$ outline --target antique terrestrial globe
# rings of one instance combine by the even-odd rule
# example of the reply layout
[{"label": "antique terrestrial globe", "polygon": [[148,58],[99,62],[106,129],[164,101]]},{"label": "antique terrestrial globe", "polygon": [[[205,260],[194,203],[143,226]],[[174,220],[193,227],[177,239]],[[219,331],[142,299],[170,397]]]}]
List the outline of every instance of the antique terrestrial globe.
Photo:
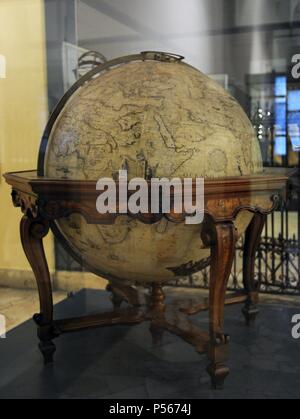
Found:
[{"label": "antique terrestrial globe", "polygon": [[[147,52],[110,61],[96,68],[86,75],[67,93],[50,119],[42,141],[39,162],[39,174],[55,179],[97,180],[101,177],[113,177],[121,169],[128,169],[128,178],[153,176],[170,178],[190,178],[203,177],[207,179],[251,175],[262,172],[262,161],[259,144],[250,121],[237,101],[214,81],[173,54]],[[196,272],[209,263],[210,250],[205,247],[200,238],[201,225],[188,225],[184,223],[173,223],[164,218],[150,226],[125,215],[119,215],[113,225],[88,224],[80,214],[74,214],[55,222],[56,233],[75,258],[90,270],[110,280],[141,284],[157,282],[161,283]],[[240,236],[250,223],[252,215],[246,211],[240,213],[236,221],[236,227]]]}]

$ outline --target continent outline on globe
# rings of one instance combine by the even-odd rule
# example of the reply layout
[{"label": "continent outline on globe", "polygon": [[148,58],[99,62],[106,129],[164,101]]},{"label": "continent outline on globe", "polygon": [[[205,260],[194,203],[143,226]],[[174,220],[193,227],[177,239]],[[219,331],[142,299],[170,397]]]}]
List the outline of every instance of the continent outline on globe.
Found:
[{"label": "continent outline on globe", "polygon": [[[40,152],[39,171],[51,178],[61,179],[96,180],[102,177],[114,177],[118,169],[126,169],[129,177],[201,177],[208,178],[250,175],[262,171],[262,162],[258,142],[250,122],[238,103],[218,85],[199,71],[181,61],[174,60],[170,62],[148,59],[143,54],[120,59],[117,66],[104,64],[93,77],[93,72],[67,96],[46,129]],[[132,282],[166,281],[174,278],[177,272],[185,273],[181,267],[186,267],[186,275],[210,256],[200,239],[201,227],[177,225],[166,222],[162,229],[160,223],[150,226],[137,222],[133,224],[125,217],[112,226],[89,226],[81,216],[74,214],[55,223],[68,244],[81,259],[111,277]],[[235,223],[240,235],[244,232],[252,217],[248,212],[242,212]],[[122,241],[108,242],[103,238],[108,236],[126,238]]]}]

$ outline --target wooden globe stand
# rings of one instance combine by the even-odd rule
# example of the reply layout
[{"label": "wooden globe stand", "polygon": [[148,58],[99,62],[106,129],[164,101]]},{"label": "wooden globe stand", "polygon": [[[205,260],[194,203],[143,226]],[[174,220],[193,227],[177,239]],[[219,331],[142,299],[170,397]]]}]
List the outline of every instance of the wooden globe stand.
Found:
[{"label": "wooden globe stand", "polygon": [[[145,321],[150,321],[150,329],[154,341],[161,339],[162,331],[166,330],[180,337],[193,346],[200,353],[208,353],[209,363],[207,370],[211,377],[213,388],[220,388],[229,372],[226,362],[229,338],[224,331],[224,306],[230,304],[244,303],[243,313],[248,324],[254,320],[258,312],[257,308],[259,285],[254,279],[255,256],[267,214],[275,210],[281,198],[285,199],[289,174],[283,170],[272,170],[260,175],[209,180],[205,181],[205,218],[201,229],[201,238],[205,245],[211,249],[209,295],[207,300],[196,302],[185,299],[166,304],[162,284],[153,282],[150,293],[143,293],[136,287],[110,281],[107,289],[112,295],[114,311],[77,318],[54,320],[51,279],[43,247],[43,239],[51,228],[55,235],[62,240],[55,223],[57,219],[68,216],[73,213],[80,213],[88,223],[101,224],[113,224],[118,214],[99,214],[96,209],[96,200],[99,193],[96,189],[96,181],[57,180],[38,176],[36,171],[7,173],[4,178],[12,187],[12,196],[14,205],[21,208],[24,215],[21,221],[20,231],[23,248],[37,281],[40,301],[40,313],[33,316],[38,328],[39,346],[44,358],[45,363],[52,362],[55,349],[53,339],[64,333],[101,326],[138,324]],[[239,212],[247,210],[255,214],[246,232],[243,265],[244,291],[226,296],[226,289],[234,257],[237,234],[234,223]],[[165,217],[171,222],[183,222],[184,214],[171,214],[151,214],[127,215],[138,218],[141,222],[152,224]],[[203,331],[191,322],[188,317],[205,310],[209,311],[209,331]],[[120,307],[124,300],[129,304],[125,309]],[[83,265],[94,272],[93,268]]]}]

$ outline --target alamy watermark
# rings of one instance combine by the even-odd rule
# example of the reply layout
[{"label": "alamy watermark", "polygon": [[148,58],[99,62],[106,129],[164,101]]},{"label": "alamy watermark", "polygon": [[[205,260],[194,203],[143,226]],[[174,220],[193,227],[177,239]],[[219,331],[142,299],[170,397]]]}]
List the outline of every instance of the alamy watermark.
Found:
[{"label": "alamy watermark", "polygon": [[143,178],[136,177],[128,181],[128,177],[127,170],[119,170],[118,175],[118,182],[111,178],[99,178],[95,189],[103,191],[97,199],[96,204],[97,211],[102,214],[109,213],[116,214],[127,214],[128,212],[132,214],[144,214],[148,213],[157,214],[161,213],[166,214],[171,212],[177,214],[185,214],[185,224],[198,224],[202,222],[204,217],[204,178],[198,178],[194,179],[190,178],[174,178],[170,180],[167,178],[153,178],[148,182]]},{"label": "alamy watermark", "polygon": [[292,58],[292,64],[293,64],[291,73],[293,78],[295,79],[299,79],[300,77],[300,54],[295,54]]},{"label": "alamy watermark", "polygon": [[295,314],[292,318],[291,323],[295,325],[292,328],[291,332],[293,339],[300,339],[300,314]]},{"label": "alamy watermark", "polygon": [[0,339],[6,338],[6,320],[5,316],[0,314]]}]

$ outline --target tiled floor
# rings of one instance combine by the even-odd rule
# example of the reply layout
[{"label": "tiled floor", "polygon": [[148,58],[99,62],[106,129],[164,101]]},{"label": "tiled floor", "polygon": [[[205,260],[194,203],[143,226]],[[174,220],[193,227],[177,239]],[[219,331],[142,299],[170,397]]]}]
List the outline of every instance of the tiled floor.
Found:
[{"label": "tiled floor", "polygon": [[[62,398],[170,398],[174,399],[191,398],[300,398],[300,340],[294,340],[291,336],[291,319],[293,315],[300,312],[300,307],[297,303],[279,302],[274,303],[264,302],[256,325],[251,328],[245,326],[238,306],[226,308],[226,331],[231,335],[230,350],[230,361],[231,373],[226,382],[225,389],[217,392],[210,390],[209,380],[205,370],[207,362],[206,357],[198,355],[191,347],[172,335],[165,333],[162,344],[153,346],[147,323],[137,326],[115,326],[111,328],[96,329],[63,336],[56,340],[57,348],[54,365],[44,367],[37,346],[35,327],[31,321],[27,321],[8,333],[7,339],[0,339],[0,398],[11,397],[37,398],[41,397]],[[56,306],[56,317],[78,315],[102,309],[110,309],[110,302],[106,293],[102,291],[82,291],[74,297],[63,301]],[[203,313],[194,317],[194,322],[207,328],[207,314]]]}]

